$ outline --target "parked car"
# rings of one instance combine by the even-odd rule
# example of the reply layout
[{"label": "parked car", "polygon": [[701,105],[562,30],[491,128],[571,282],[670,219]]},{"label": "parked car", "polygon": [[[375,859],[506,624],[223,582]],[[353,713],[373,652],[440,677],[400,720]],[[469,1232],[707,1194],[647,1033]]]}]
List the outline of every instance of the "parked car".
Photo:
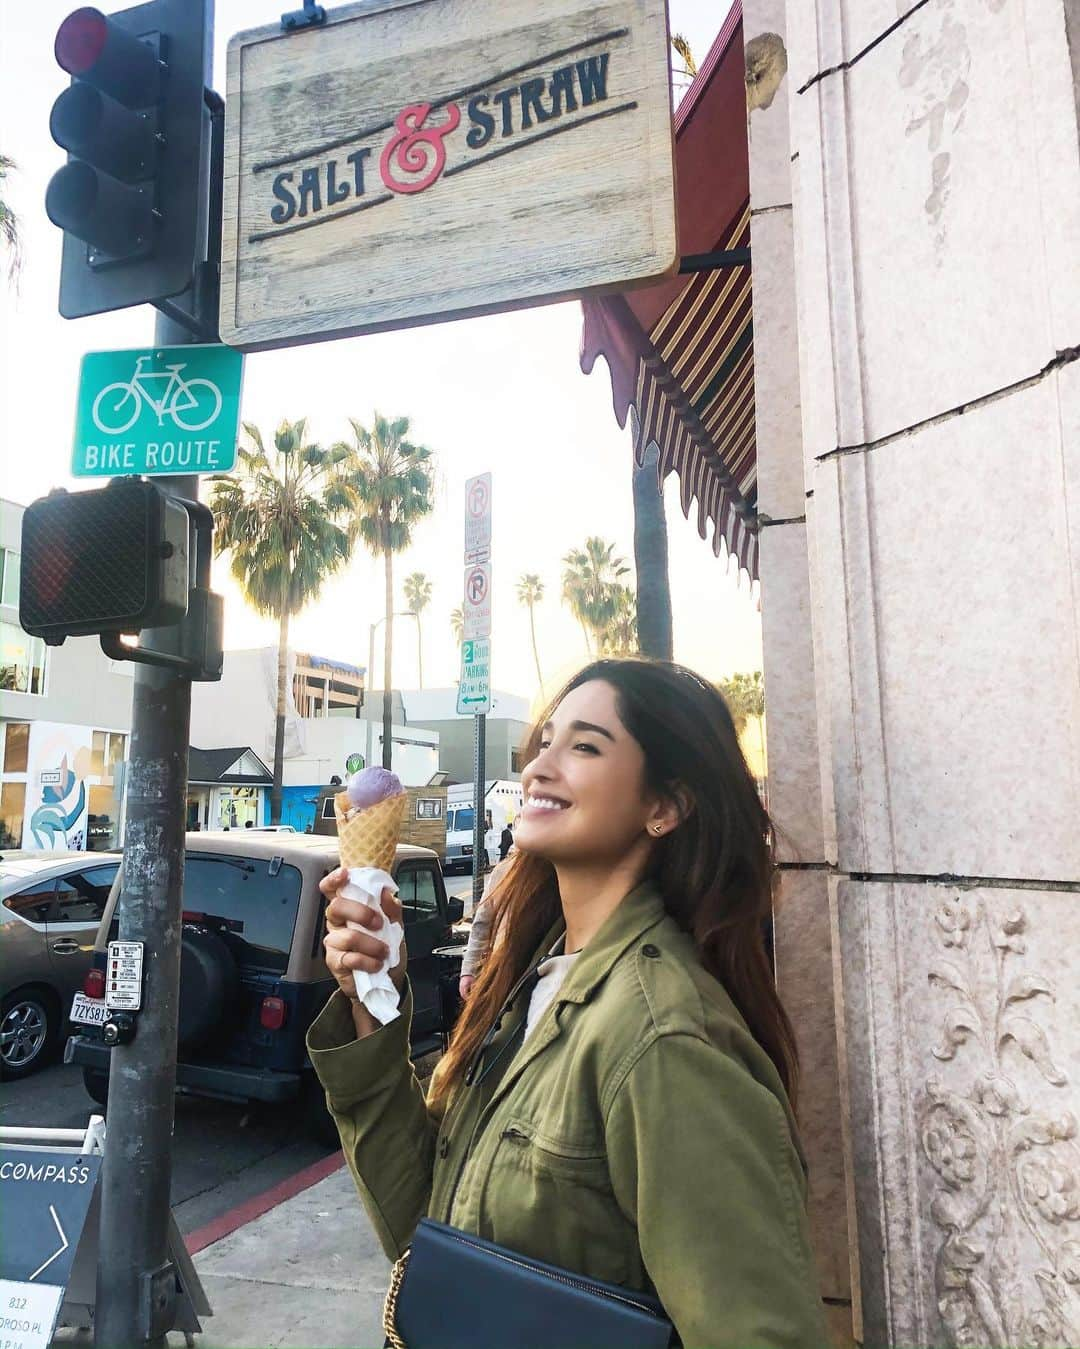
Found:
[{"label": "parked car", "polygon": [[0,1072],[7,1078],[23,1078],[45,1064],[62,1036],[73,997],[92,965],[95,940],[118,865],[117,855],[97,852],[34,852],[12,849],[0,861]]},{"label": "parked car", "polygon": [[[318,882],[339,863],[336,836],[261,834],[251,830],[214,834],[187,834],[178,1047],[177,1088],[185,1093],[244,1101],[302,1102],[314,1131],[332,1141],[336,1136],[305,1048],[305,1034],[335,986],[322,958],[326,903]],[[447,897],[438,856],[428,849],[399,845],[394,870],[402,902],[414,1003],[412,1050],[415,1057],[441,1047],[446,1026],[445,989],[435,948],[453,943],[452,925],[462,917],[462,900]],[[69,1042],[69,1059],[83,1066],[86,1089],[97,1102],[107,1104],[109,1050],[99,1024],[90,1024]],[[102,969],[114,916],[104,913],[97,940]],[[104,1002],[84,996],[86,1021],[103,1021]]]}]

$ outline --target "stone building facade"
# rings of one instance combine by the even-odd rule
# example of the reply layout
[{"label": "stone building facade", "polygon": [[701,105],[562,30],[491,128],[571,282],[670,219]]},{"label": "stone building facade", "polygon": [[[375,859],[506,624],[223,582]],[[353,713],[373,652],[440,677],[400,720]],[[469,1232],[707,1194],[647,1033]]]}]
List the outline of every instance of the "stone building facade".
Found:
[{"label": "stone building facade", "polygon": [[1080,336],[1080,4],[1062,0],[743,0],[748,89],[761,575],[772,809],[782,832],[783,886],[777,913],[778,977],[802,1038],[803,1099],[820,1275],[838,1343],[917,1345],[1080,1345]]}]

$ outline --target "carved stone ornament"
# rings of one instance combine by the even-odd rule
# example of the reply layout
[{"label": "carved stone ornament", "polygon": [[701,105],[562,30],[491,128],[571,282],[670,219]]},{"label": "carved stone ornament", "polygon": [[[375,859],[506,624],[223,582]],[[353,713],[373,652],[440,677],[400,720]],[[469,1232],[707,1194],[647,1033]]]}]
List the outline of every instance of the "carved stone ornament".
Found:
[{"label": "carved stone ornament", "polygon": [[928,1080],[918,1102],[918,1132],[923,1154],[934,1174],[930,1213],[938,1232],[934,1275],[937,1303],[948,1344],[959,1346],[1080,1346],[1080,1153],[1075,1116],[1053,1099],[1068,1080],[1058,1063],[1043,1019],[1056,997],[1048,976],[1025,967],[1027,917],[1019,907],[1001,916],[961,894],[943,902],[933,916],[940,949],[927,972],[930,984],[944,995],[946,1006],[941,1036],[932,1056],[953,1066]]}]

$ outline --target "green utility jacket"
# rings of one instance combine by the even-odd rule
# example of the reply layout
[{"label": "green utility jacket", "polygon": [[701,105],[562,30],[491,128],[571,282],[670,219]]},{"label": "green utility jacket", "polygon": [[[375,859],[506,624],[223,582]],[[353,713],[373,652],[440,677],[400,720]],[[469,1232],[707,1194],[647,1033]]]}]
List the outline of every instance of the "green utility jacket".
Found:
[{"label": "green utility jacket", "polygon": [[[629,894],[577,958],[552,1004],[521,1046],[527,988],[510,1007],[483,1061],[494,1065],[482,1080],[455,1090],[441,1119],[429,1111],[409,1059],[410,993],[400,1018],[357,1041],[347,999],[337,992],[308,1032],[308,1049],[327,1096],[358,1191],[389,1258],[401,1256],[423,1214],[533,1257],[601,1280],[658,1293],[685,1346],[825,1346],[828,1341],[815,1282],[805,1214],[805,1179],[790,1109],[778,1075],[722,987],[700,964],[690,938],[668,917],[657,891],[646,885]],[[447,1315],[464,1314],[465,1302],[448,1303]]]}]

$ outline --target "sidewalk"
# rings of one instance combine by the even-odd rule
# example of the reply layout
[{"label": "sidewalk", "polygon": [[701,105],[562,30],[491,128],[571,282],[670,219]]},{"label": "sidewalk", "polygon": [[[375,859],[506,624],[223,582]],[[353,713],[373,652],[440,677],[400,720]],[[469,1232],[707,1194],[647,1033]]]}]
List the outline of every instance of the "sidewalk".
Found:
[{"label": "sidewalk", "polygon": [[[337,1170],[199,1251],[193,1259],[214,1312],[196,1341],[198,1349],[376,1349],[384,1343],[380,1315],[391,1268],[374,1235],[343,1161]],[[183,1345],[183,1336],[170,1336],[170,1344]]]},{"label": "sidewalk", "polygon": [[[327,1159],[188,1237],[188,1245],[214,1314],[203,1320],[203,1333],[195,1338],[196,1349],[380,1349],[384,1341],[380,1317],[391,1268],[375,1237],[341,1156]],[[59,1330],[52,1349],[74,1349],[94,1345],[90,1331]],[[168,1336],[170,1349],[183,1349],[184,1335],[175,1331]]]}]

